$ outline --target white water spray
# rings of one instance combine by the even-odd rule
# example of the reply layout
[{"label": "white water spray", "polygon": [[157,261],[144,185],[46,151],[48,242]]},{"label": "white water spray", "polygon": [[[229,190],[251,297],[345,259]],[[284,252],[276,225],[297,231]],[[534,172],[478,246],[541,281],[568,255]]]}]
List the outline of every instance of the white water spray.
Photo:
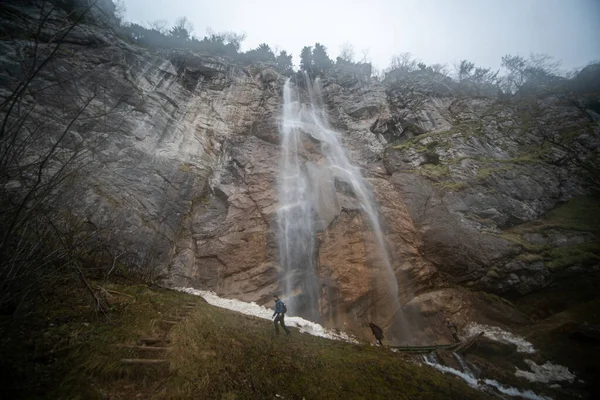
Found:
[{"label": "white water spray", "polygon": [[[317,229],[325,229],[331,221],[319,216],[319,210],[334,208],[337,203],[335,192],[335,181],[343,182],[350,188],[369,224],[378,254],[369,254],[369,262],[376,262],[381,269],[381,280],[386,282],[385,295],[391,312],[399,315],[398,283],[391,264],[375,203],[369,187],[359,168],[351,163],[341,142],[339,133],[330,128],[324,108],[319,79],[313,83],[306,75],[306,84],[309,96],[309,104],[302,104],[289,79],[284,85],[284,103],[281,127],[281,139],[282,153],[279,188],[280,207],[278,211],[280,261],[285,274],[285,290],[290,299],[290,305],[294,312],[302,314],[314,320],[318,318],[320,289],[316,269],[315,237]],[[305,141],[316,142],[321,156],[318,162],[311,162],[303,151]],[[405,326],[403,319],[399,325]]]},{"label": "white water spray", "polygon": [[453,353],[458,362],[461,367],[462,371],[441,364],[434,353],[430,353],[423,356],[424,363],[444,373],[448,373],[457,376],[466,382],[469,386],[487,393],[496,394],[496,391],[508,396],[533,400],[551,400],[550,398],[536,393],[530,390],[520,390],[516,388],[504,385],[492,379],[478,379],[459,354]]}]

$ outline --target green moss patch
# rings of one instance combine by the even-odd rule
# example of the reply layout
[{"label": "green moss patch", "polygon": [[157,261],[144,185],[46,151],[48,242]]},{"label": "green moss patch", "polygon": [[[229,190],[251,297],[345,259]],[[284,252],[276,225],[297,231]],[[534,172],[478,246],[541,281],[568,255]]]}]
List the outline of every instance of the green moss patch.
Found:
[{"label": "green moss patch", "polygon": [[449,177],[450,173],[448,166],[443,164],[424,164],[418,169],[412,171],[421,175],[434,180],[439,180],[440,178]]},{"label": "green moss patch", "polygon": [[521,234],[531,232],[540,232],[550,229],[568,230],[585,232],[600,233],[600,198],[587,196],[581,196],[572,199],[565,203],[561,204],[536,220],[513,227],[507,231],[513,234]]},{"label": "green moss patch", "polygon": [[600,242],[590,242],[592,243],[587,243],[554,248],[548,251],[547,254],[551,259],[547,266],[552,269],[558,269],[576,265],[582,266],[586,266],[598,264],[600,261]]}]

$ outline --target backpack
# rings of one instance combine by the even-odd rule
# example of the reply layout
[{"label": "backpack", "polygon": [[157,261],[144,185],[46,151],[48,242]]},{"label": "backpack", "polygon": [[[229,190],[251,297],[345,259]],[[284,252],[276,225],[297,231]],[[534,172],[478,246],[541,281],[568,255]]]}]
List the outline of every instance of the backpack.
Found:
[{"label": "backpack", "polygon": [[287,312],[287,308],[285,304],[286,303],[281,302],[282,308],[282,313],[286,313]]}]

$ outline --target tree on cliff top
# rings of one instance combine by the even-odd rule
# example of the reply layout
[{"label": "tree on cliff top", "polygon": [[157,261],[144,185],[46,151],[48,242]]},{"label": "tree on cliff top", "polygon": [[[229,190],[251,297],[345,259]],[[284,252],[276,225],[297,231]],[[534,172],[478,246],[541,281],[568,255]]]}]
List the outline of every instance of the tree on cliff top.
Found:
[{"label": "tree on cliff top", "polygon": [[312,74],[313,59],[312,52],[312,47],[310,46],[306,46],[302,48],[300,55],[300,69],[310,74]]},{"label": "tree on cliff top", "polygon": [[336,59],[336,63],[346,62],[347,63],[353,63],[354,61],[354,48],[350,43],[346,42],[345,41],[340,48],[340,53],[338,57]]},{"label": "tree on cliff top", "polygon": [[323,75],[324,72],[328,70],[333,66],[333,62],[329,57],[325,46],[319,43],[315,43],[314,49],[310,46],[305,46],[302,50],[300,56],[300,69],[307,72],[311,76]]},{"label": "tree on cliff top", "polygon": [[404,74],[412,72],[417,70],[418,61],[414,58],[410,52],[405,52],[392,56],[390,66],[388,69],[389,72],[395,71],[396,74]]},{"label": "tree on cliff top", "polygon": [[176,20],[175,25],[171,29],[169,33],[170,36],[175,39],[184,42],[191,38],[191,34],[193,30],[193,24],[185,17],[181,17]]},{"label": "tree on cliff top", "polygon": [[506,70],[506,74],[502,77],[501,86],[505,93],[515,93],[526,84],[541,85],[545,85],[554,81],[558,78],[558,69],[560,62],[554,61],[552,57],[546,54],[531,54],[528,59],[521,56],[514,56],[509,54],[502,57],[502,67]]},{"label": "tree on cliff top", "polygon": [[244,57],[250,62],[276,62],[276,58],[275,55],[268,44],[262,43],[255,49],[249,50],[248,52],[244,53]]},{"label": "tree on cliff top", "polygon": [[276,60],[277,66],[281,73],[286,76],[290,76],[293,72],[292,54],[289,54],[284,50],[277,55]]},{"label": "tree on cliff top", "polygon": [[332,60],[328,56],[326,47],[319,43],[315,43],[315,45],[312,53],[312,57],[314,73],[318,75],[323,75],[323,73],[331,68],[333,64]]}]

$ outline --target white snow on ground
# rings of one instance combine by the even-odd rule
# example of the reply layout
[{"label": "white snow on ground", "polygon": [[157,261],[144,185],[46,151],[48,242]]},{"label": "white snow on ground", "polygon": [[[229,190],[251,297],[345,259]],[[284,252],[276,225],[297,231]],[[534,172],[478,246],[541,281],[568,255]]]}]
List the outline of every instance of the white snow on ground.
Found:
[{"label": "white snow on ground", "polygon": [[533,361],[528,359],[524,361],[529,365],[529,367],[532,372],[517,369],[515,373],[516,377],[521,377],[527,379],[532,382],[537,382],[546,383],[560,381],[567,381],[571,382],[577,377],[569,371],[566,367],[554,364],[548,361],[542,365],[538,365]]},{"label": "white snow on ground", "polygon": [[428,354],[423,357],[424,363],[444,373],[448,373],[459,377],[465,381],[470,386],[478,390],[488,393],[494,393],[491,388],[495,388],[502,393],[509,396],[523,398],[531,400],[550,400],[550,398],[536,394],[536,393],[530,390],[522,391],[516,388],[508,386],[505,386],[494,380],[488,379],[479,380],[468,370],[464,372],[438,363],[434,355]]},{"label": "white snow on ground", "polygon": [[484,332],[484,336],[496,341],[504,343],[513,344],[517,346],[517,351],[525,353],[535,353],[536,351],[531,343],[520,337],[510,332],[504,330],[499,327],[480,324],[471,321],[465,328],[466,337],[467,336],[475,335],[483,331]]},{"label": "white snow on ground", "polygon": [[533,400],[551,400],[551,398],[545,396],[539,395],[532,391],[528,390],[522,391],[516,388],[508,386],[503,385],[494,380],[486,379],[483,381],[487,386],[492,386],[502,393],[510,396],[515,397],[523,398]]},{"label": "white snow on ground", "polygon": [[[206,300],[210,304],[219,307],[242,313],[248,315],[255,316],[260,318],[272,320],[273,310],[268,309],[253,302],[249,303],[238,300],[221,298],[213,292],[200,290],[192,288],[175,288],[176,290],[193,295],[200,296]],[[342,332],[337,333],[325,328],[318,324],[299,317],[288,317],[286,314],[285,321],[286,326],[298,328],[301,333],[307,333],[314,336],[324,337],[329,339],[340,340],[352,343],[358,343],[358,341],[347,334]]]}]

